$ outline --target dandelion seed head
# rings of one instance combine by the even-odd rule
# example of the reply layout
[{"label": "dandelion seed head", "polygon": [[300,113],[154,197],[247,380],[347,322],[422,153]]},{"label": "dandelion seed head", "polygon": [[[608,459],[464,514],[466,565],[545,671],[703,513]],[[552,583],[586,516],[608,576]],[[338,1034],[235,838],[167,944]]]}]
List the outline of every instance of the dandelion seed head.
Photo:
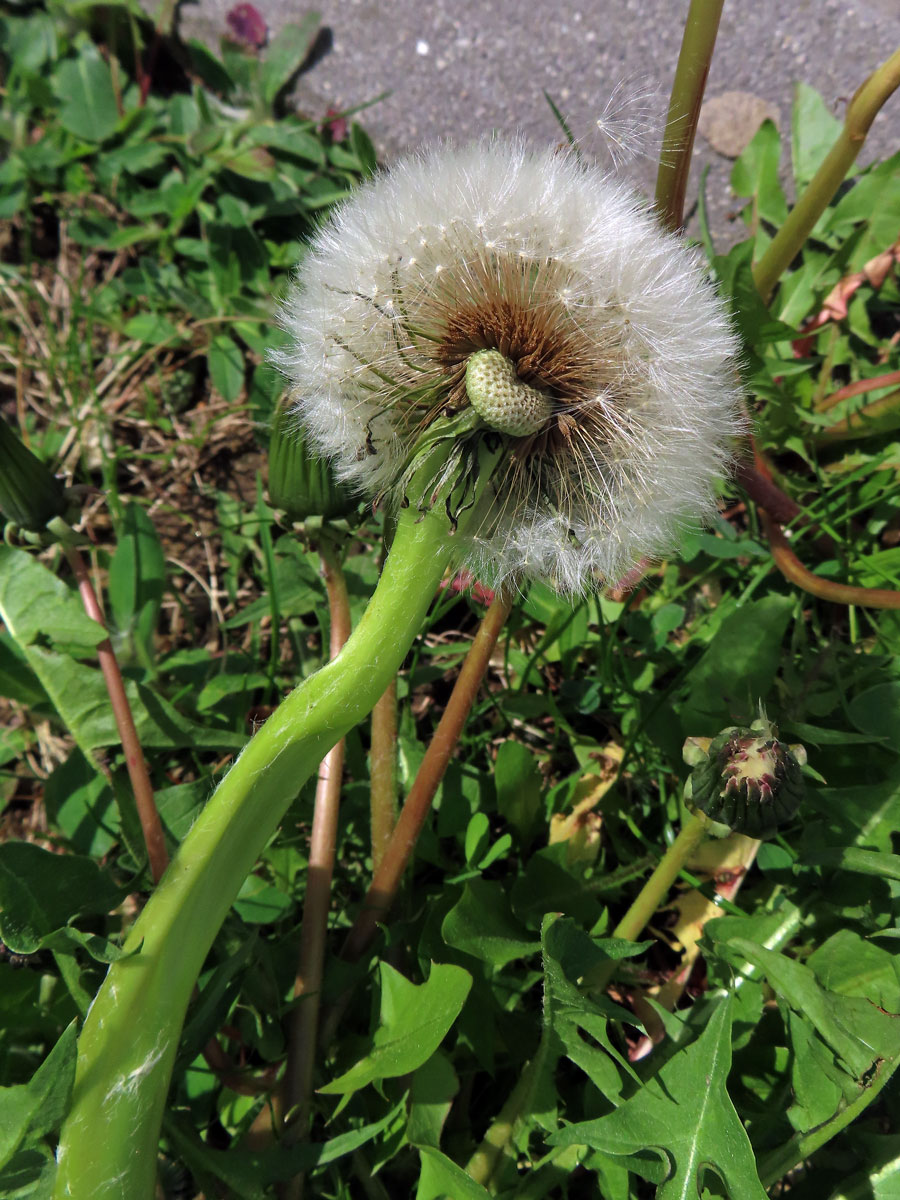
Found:
[{"label": "dandelion seed head", "polygon": [[632,190],[573,156],[530,149],[521,141],[489,140],[458,149],[443,147],[404,160],[363,186],[337,210],[309,247],[281,314],[290,342],[275,358],[291,380],[299,420],[317,451],[332,460],[338,476],[374,498],[397,490],[415,441],[440,417],[478,407],[466,385],[473,360],[506,374],[500,393],[527,398],[528,415],[496,424],[505,446],[490,482],[492,501],[482,522],[459,539],[466,566],[487,582],[539,577],[566,594],[618,580],[642,558],[657,558],[673,548],[683,528],[707,520],[714,510],[715,480],[729,468],[732,438],[740,431],[732,331],[697,254],[664,230]]}]

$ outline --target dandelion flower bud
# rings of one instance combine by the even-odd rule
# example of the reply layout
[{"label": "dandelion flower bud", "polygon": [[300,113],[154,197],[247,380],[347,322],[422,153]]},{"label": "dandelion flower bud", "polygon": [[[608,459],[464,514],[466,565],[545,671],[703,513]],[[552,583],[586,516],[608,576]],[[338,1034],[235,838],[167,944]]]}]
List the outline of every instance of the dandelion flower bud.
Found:
[{"label": "dandelion flower bud", "polygon": [[691,737],[685,745],[684,758],[694,769],[685,786],[685,802],[691,810],[704,812],[713,824],[712,832],[719,837],[735,831],[759,839],[771,837],[779,826],[790,820],[798,810],[804,794],[802,767],[808,759],[803,745],[788,745],[778,740],[774,729],[763,715],[749,727],[730,727],[711,740]]},{"label": "dandelion flower bud", "polygon": [[[441,148],[407,159],[361,187],[325,224],[306,253],[281,318],[291,342],[276,358],[295,386],[298,416],[315,450],[332,460],[337,476],[371,497],[386,496],[402,504],[421,439],[446,442],[447,468],[439,475],[442,486],[475,470],[491,470],[485,502],[459,532],[458,556],[478,577],[496,585],[509,578],[540,578],[566,593],[618,580],[642,558],[657,558],[675,547],[682,529],[707,519],[714,510],[715,480],[729,468],[732,438],[740,429],[733,358],[735,345],[724,308],[709,285],[698,254],[661,228],[648,207],[625,186],[571,156],[528,149],[523,143],[493,140],[458,149]],[[479,455],[478,441],[491,445],[489,456]]]},{"label": "dandelion flower bud", "polygon": [[311,517],[317,517],[327,520],[348,515],[358,507],[358,501],[349,493],[347,488],[336,483],[331,465],[328,461],[309,453],[303,436],[296,428],[296,421],[287,405],[280,404],[275,414],[271,434],[269,451],[268,488],[270,501],[277,508],[283,509],[291,521],[304,521]]},{"label": "dandelion flower bud", "polygon": [[70,506],[66,493],[62,485],[42,462],[25,446],[4,420],[0,419],[0,514],[13,528],[34,535],[53,537],[47,526],[56,526],[61,518],[65,517]]}]

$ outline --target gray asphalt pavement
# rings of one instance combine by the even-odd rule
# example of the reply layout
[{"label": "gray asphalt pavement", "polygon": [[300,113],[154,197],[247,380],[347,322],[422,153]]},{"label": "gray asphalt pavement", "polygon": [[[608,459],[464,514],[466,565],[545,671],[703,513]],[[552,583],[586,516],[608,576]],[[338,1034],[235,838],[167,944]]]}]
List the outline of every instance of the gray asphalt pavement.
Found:
[{"label": "gray asphalt pavement", "polygon": [[[444,136],[463,141],[487,130],[522,131],[537,143],[560,140],[560,130],[542,92],[546,89],[569,119],[574,133],[588,148],[604,154],[595,121],[618,83],[630,90],[649,80],[659,88],[658,109],[663,112],[674,70],[688,0],[533,0],[498,0],[492,8],[478,0],[323,0],[318,4],[331,46],[301,78],[296,101],[309,114],[356,105],[388,89],[391,94],[361,116],[385,158]],[[727,0],[706,96],[737,90],[755,95],[777,110],[783,130],[789,128],[793,84],[800,79],[817,87],[837,116],[862,79],[900,44],[900,0],[752,0],[751,4]],[[698,137],[696,159],[711,166],[707,190],[715,235],[728,241],[729,212],[735,206],[727,185],[732,163]],[[233,0],[201,0],[182,5],[182,29],[213,42],[222,34]],[[898,93],[873,126],[867,156],[900,149],[900,97]],[[272,32],[305,10],[296,0],[255,0]],[[650,158],[633,162],[625,171],[646,191],[652,186],[653,168]],[[695,190],[700,170],[692,173]]]}]

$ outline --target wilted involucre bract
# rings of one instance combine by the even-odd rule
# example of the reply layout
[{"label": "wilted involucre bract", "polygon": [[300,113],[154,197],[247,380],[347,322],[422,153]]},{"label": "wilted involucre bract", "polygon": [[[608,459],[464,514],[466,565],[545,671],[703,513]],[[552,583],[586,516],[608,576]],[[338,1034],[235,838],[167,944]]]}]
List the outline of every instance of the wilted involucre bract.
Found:
[{"label": "wilted involucre bract", "polygon": [[[714,510],[715,479],[728,469],[733,438],[740,430],[733,338],[725,310],[709,284],[699,256],[661,226],[631,189],[567,153],[532,150],[520,141],[490,140],[459,149],[441,147],[401,162],[359,189],[320,230],[303,260],[281,317],[291,341],[277,359],[292,381],[298,418],[318,451],[333,460],[338,476],[376,497],[399,487],[413,444],[436,418],[467,409],[466,363],[479,350],[497,350],[515,369],[502,380],[505,422],[495,425],[504,447],[488,488],[492,502],[476,525],[460,532],[461,556],[476,574],[493,583],[516,577],[540,578],[566,593],[617,580],[642,559],[671,551],[682,528],[704,521]],[[524,420],[508,419],[508,389],[522,389]],[[506,366],[496,354],[477,361],[488,370]]]}]

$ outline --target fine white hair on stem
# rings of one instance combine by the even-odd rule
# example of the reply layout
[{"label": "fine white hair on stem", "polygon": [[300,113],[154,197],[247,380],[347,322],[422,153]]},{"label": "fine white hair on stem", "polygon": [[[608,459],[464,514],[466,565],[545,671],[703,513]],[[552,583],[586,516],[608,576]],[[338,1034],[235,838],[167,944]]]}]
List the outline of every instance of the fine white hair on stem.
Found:
[{"label": "fine white hair on stem", "polygon": [[374,497],[398,491],[415,442],[435,419],[467,409],[466,363],[478,350],[495,349],[514,365],[517,377],[549,398],[546,423],[525,436],[504,436],[505,449],[491,479],[492,505],[475,530],[460,535],[460,555],[478,576],[493,583],[524,577],[543,579],[562,592],[578,592],[602,582],[614,583],[642,558],[657,558],[674,548],[682,528],[707,520],[714,511],[716,479],[729,469],[732,439],[740,430],[733,332],[696,253],[661,228],[650,210],[630,189],[572,155],[531,149],[521,140],[491,139],[459,148],[444,146],[404,159],[366,184],[340,206],[311,243],[280,316],[290,341],[276,359],[291,381],[297,414],[316,451],[332,460],[338,476]]}]

